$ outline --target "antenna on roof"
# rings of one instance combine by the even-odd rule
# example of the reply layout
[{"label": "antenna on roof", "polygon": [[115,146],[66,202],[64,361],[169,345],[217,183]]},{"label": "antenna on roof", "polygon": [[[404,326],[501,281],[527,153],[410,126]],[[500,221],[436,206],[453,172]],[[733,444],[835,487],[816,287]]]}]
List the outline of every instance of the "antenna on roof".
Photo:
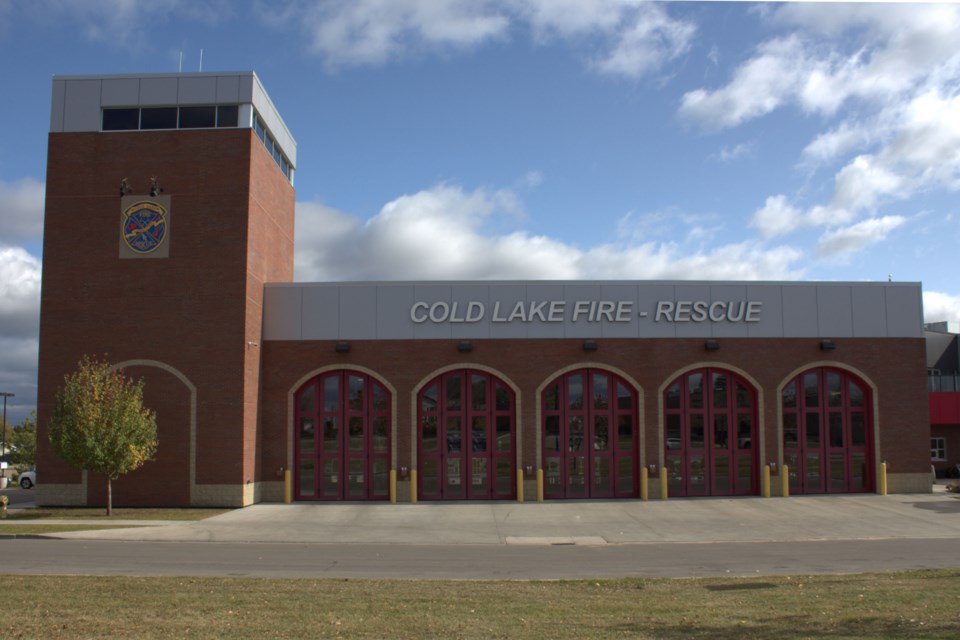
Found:
[{"label": "antenna on roof", "polygon": [[200,59],[198,72],[202,72],[203,53],[203,49],[201,47],[200,54]]},{"label": "antenna on roof", "polygon": [[179,60],[178,73],[182,73],[182,69],[183,53],[184,52],[180,51],[179,56]]}]

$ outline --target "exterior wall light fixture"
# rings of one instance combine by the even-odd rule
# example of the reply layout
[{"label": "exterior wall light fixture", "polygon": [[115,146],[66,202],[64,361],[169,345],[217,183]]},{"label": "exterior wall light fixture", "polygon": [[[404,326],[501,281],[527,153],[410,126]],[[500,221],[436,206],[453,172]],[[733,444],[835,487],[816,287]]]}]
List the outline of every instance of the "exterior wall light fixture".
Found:
[{"label": "exterior wall light fixture", "polygon": [[706,351],[717,351],[721,348],[718,342],[714,340],[709,340],[704,343],[704,347]]},{"label": "exterior wall light fixture", "polygon": [[832,351],[836,349],[835,343],[831,340],[822,340],[820,343],[820,350],[827,351]]},{"label": "exterior wall light fixture", "polygon": [[473,348],[472,342],[465,340],[459,342],[457,348],[458,352],[467,353],[472,352]]},{"label": "exterior wall light fixture", "polygon": [[351,350],[350,342],[336,342],[334,349],[336,353],[347,353]]},{"label": "exterior wall light fixture", "polygon": [[583,350],[588,352],[597,351],[599,347],[595,340],[585,340],[582,346]]}]

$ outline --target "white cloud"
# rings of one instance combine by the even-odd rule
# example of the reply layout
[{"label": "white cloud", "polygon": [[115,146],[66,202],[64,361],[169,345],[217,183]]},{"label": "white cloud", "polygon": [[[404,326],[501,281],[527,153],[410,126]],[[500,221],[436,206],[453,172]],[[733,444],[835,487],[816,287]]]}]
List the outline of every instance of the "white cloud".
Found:
[{"label": "white cloud", "polygon": [[589,3],[578,0],[523,0],[504,4],[518,8],[519,20],[529,24],[538,42],[547,42],[556,38],[573,41],[594,36],[601,40],[594,47],[602,52],[594,55],[592,66],[601,72],[630,77],[637,77],[657,69],[665,62],[685,53],[689,48],[696,30],[694,23],[671,18],[662,5],[644,0],[595,0]]},{"label": "white cloud", "polygon": [[0,354],[2,354],[0,370],[0,389],[13,393],[15,397],[8,404],[8,416],[11,423],[18,423],[36,405],[36,387],[38,348],[41,264],[38,260],[21,248],[0,245]]},{"label": "white cloud", "polygon": [[25,178],[11,183],[0,181],[0,243],[12,244],[17,242],[38,240],[42,235],[44,199],[44,184],[32,178]]},{"label": "white cloud", "polygon": [[754,143],[742,143],[729,147],[723,147],[719,154],[720,161],[726,163],[751,155],[753,152]]},{"label": "white cloud", "polygon": [[884,5],[881,10],[874,6],[813,3],[788,3],[777,11],[768,13],[774,23],[796,30],[758,45],[755,55],[738,67],[727,85],[713,90],[703,88],[688,92],[681,101],[680,114],[709,128],[723,128],[735,126],[789,104],[795,104],[809,112],[831,115],[848,99],[855,98],[886,104],[892,97],[910,90],[925,79],[957,64],[956,42],[960,36],[960,6],[941,4]]},{"label": "white cloud", "polygon": [[[873,210],[887,202],[905,200],[926,189],[960,190],[960,92],[944,96],[938,89],[923,92],[904,102],[890,106],[877,116],[872,131],[840,128],[835,133],[837,146],[855,146],[855,140],[875,139],[878,144],[873,153],[857,155],[837,172],[833,193],[827,209],[833,212],[844,211],[851,217]],[[833,213],[825,222],[836,221],[841,217]],[[817,139],[829,141],[831,133]],[[824,142],[823,149],[831,147],[831,142]],[[830,153],[824,150],[821,158]],[[951,91],[960,91],[954,86]],[[817,144],[816,140],[808,149]]]},{"label": "white cloud", "polygon": [[960,295],[953,295],[941,292],[931,291],[923,291],[924,321],[928,323],[949,321],[960,324]]},{"label": "white cloud", "polygon": [[879,199],[886,196],[902,195],[904,184],[902,178],[871,156],[862,155],[855,158],[837,174],[831,207],[855,211],[874,208]]},{"label": "white cloud", "polygon": [[[751,55],[732,73],[727,84],[714,89],[702,88],[687,92],[681,100],[680,115],[710,128],[733,127],[788,106],[817,114],[827,121],[842,106],[849,106],[840,122],[816,136],[802,151],[798,165],[814,173],[829,163],[838,163],[832,191],[823,201],[800,205],[801,197],[773,196],[752,217],[751,224],[765,238],[788,234],[796,230],[826,227],[816,249],[821,257],[844,257],[885,237],[898,216],[880,216],[880,210],[889,203],[904,201],[930,190],[960,191],[960,53],[955,46],[960,37],[960,7],[949,5],[872,6],[807,3],[791,3],[763,13],[772,26],[787,30],[758,45]],[[865,215],[874,219],[854,224]]]},{"label": "white cloud", "polygon": [[37,335],[39,314],[41,266],[39,260],[20,247],[0,246],[0,324],[4,336],[24,337]]},{"label": "white cloud", "polygon": [[661,67],[665,62],[681,55],[688,50],[696,30],[695,26],[690,23],[672,19],[660,5],[651,3],[643,5],[637,13],[615,37],[615,45],[595,62],[595,67],[602,72],[630,77],[638,77]]},{"label": "white cloud", "polygon": [[194,21],[210,24],[215,23],[232,14],[233,6],[229,0],[151,0],[147,3],[136,0],[34,0],[16,4],[14,11],[19,11],[37,22],[48,22],[55,18],[69,17],[75,29],[88,39],[124,46],[140,46],[152,23],[165,20]]},{"label": "white cloud", "polygon": [[829,162],[862,147],[870,142],[871,136],[869,128],[859,123],[844,122],[832,130],[819,135],[805,147],[801,155],[801,161],[803,165],[812,167]]},{"label": "white cloud", "polygon": [[763,238],[768,238],[787,234],[804,225],[804,220],[800,211],[788,203],[786,196],[782,195],[768,197],[763,207],[754,212],[750,222],[750,226],[757,228]]},{"label": "white cloud", "polygon": [[850,254],[860,250],[867,246],[884,240],[890,232],[903,224],[907,220],[901,216],[883,216],[885,217],[865,220],[853,225],[824,233],[818,241],[816,253],[818,257],[830,260],[843,259]]},{"label": "white cloud", "polygon": [[328,0],[321,3],[309,2],[261,3],[260,10],[265,20],[276,25],[296,25],[308,31],[312,50],[320,54],[329,68],[353,65],[378,65],[420,49],[472,47],[494,38],[505,37],[510,22],[494,0]]},{"label": "white cloud", "polygon": [[[365,223],[351,216],[315,203],[299,203],[297,213],[297,249],[296,276],[298,280],[515,279],[794,279],[803,275],[794,265],[802,257],[800,251],[787,247],[765,248],[751,242],[694,250],[671,243],[623,241],[583,250],[559,240],[518,231],[498,235],[485,232],[485,225],[495,216],[509,212],[503,204],[515,201],[508,192],[479,190],[468,192],[458,187],[444,185],[400,197],[384,205],[379,214]],[[621,220],[621,227],[627,228],[628,215]]]},{"label": "white cloud", "polygon": [[729,85],[714,91],[699,89],[688,92],[682,97],[679,112],[682,117],[697,121],[710,128],[724,128],[738,125],[750,119],[765,115],[784,104],[791,95],[796,92],[802,76],[809,72],[804,69],[806,62],[802,43],[798,37],[791,36],[769,41],[761,45],[757,56],[739,67]]},{"label": "white cloud", "polygon": [[695,31],[694,24],[671,18],[661,5],[643,0],[513,0],[327,0],[322,3],[289,0],[285,3],[259,3],[258,10],[265,22],[276,27],[295,25],[307,32],[312,50],[322,57],[328,68],[363,65],[378,65],[422,51],[472,48],[494,40],[507,38],[520,28],[528,28],[537,42],[544,43],[559,39],[584,45],[596,53],[591,56],[591,66],[603,73],[636,77],[657,69],[664,63],[687,51]]}]

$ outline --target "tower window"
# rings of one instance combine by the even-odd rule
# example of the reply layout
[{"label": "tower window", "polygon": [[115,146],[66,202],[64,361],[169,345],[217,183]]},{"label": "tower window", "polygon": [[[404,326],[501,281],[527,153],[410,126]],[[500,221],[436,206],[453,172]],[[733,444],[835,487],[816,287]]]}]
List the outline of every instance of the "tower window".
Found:
[{"label": "tower window", "polygon": [[102,127],[104,131],[113,130],[135,130],[139,129],[140,110],[136,108],[124,108],[120,109],[105,109],[103,112]]},{"label": "tower window", "polygon": [[238,127],[238,105],[227,105],[217,107],[217,127]]},{"label": "tower window", "polygon": [[179,128],[212,128],[216,126],[216,107],[212,106],[201,106],[197,107],[181,107],[179,110]]},{"label": "tower window", "polygon": [[145,108],[141,109],[141,123],[140,128],[145,130],[166,129],[177,129],[177,107],[160,107],[158,108]]}]

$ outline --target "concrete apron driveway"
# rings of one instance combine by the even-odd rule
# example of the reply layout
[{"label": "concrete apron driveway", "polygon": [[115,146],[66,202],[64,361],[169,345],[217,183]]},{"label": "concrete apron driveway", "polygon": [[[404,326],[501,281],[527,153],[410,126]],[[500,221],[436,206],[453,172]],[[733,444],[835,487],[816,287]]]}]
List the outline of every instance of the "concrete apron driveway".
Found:
[{"label": "concrete apron driveway", "polygon": [[597,545],[663,542],[721,542],[937,538],[960,538],[960,498],[936,486],[933,494],[802,496],[786,498],[709,498],[660,501],[606,501],[529,503],[305,504],[259,504],[200,521],[144,527],[54,534],[59,538],[153,541],[176,541],[405,544],[418,545],[545,545],[560,544]]}]

